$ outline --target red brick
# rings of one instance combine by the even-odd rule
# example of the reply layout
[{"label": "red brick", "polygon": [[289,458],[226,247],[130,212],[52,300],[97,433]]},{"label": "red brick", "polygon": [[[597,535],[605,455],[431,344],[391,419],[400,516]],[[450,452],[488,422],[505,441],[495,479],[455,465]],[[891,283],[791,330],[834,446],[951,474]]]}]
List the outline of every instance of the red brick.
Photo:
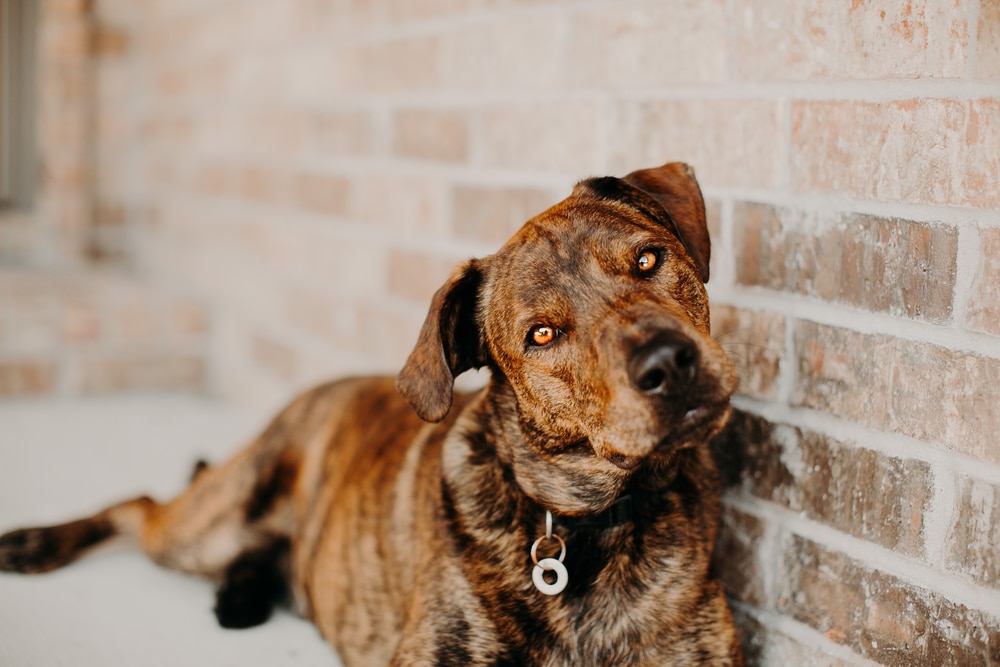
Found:
[{"label": "red brick", "polygon": [[964,75],[969,40],[968,3],[947,3],[936,0],[913,0],[903,3],[892,0],[868,0],[861,2],[805,3],[794,0],[744,0],[735,8],[737,66],[740,77],[751,80],[788,79],[877,79],[934,77],[941,78],[958,78]]},{"label": "red brick", "polygon": [[959,453],[989,461],[1000,462],[1000,451],[995,446],[995,434],[1000,431],[1000,411],[996,410],[995,387],[1000,386],[1000,360],[880,334],[867,334],[803,321],[796,324],[795,343],[799,379],[793,398],[794,404],[827,412],[875,429],[900,433],[926,441],[939,443]]},{"label": "red brick", "polygon": [[945,563],[948,570],[970,578],[983,585],[1000,589],[1000,501],[1000,486],[984,481],[964,477],[958,484],[957,512],[946,539],[946,554]]},{"label": "red brick", "polygon": [[465,113],[458,111],[420,110],[403,110],[395,113],[395,126],[394,151],[401,156],[423,159],[459,162],[466,159],[468,152],[468,127]]},{"label": "red brick", "polygon": [[728,484],[759,498],[781,505],[812,519],[906,555],[919,558],[924,556],[925,515],[934,496],[934,478],[930,467],[923,461],[889,456],[815,433],[780,424],[770,424],[758,416],[736,411],[724,435],[713,444]]},{"label": "red brick", "polygon": [[54,393],[56,387],[57,370],[54,363],[47,361],[0,361],[0,397],[34,396]]},{"label": "red brick", "polygon": [[897,102],[799,101],[792,104],[792,143],[791,147],[792,185],[798,192],[829,192],[869,199],[980,207],[1000,207],[1000,99],[963,100],[919,99]]},{"label": "red brick", "polygon": [[782,591],[778,608],[836,641],[883,665],[905,667],[913,665],[955,665],[987,667],[1000,659],[1000,620],[985,613],[954,602],[936,592],[925,589],[868,566],[842,553],[830,550],[796,535],[787,543],[782,572],[777,576]]},{"label": "red brick", "polygon": [[734,232],[737,261],[737,281],[742,284],[801,294],[895,315],[942,323],[950,322],[955,281],[958,234],[956,228],[865,215],[812,212],[741,202],[734,207]]},{"label": "red brick", "polygon": [[785,348],[785,317],[775,313],[747,310],[725,305],[714,305],[711,311],[713,336],[727,353],[734,364],[739,382],[739,393],[759,398],[774,399],[778,395],[780,370]]},{"label": "red brick", "polygon": [[859,656],[855,659],[845,659],[828,654],[818,649],[815,641],[805,643],[779,630],[772,622],[759,620],[743,608],[734,608],[733,614],[741,640],[747,667],[800,666],[815,667],[859,667],[865,660]]},{"label": "red brick", "polygon": [[609,87],[649,86],[656,87],[687,83],[716,83],[724,81],[726,74],[726,49],[719,46],[727,42],[726,6],[724,0],[684,0],[665,4],[649,4],[634,6],[616,4],[575,14],[572,21],[569,66],[569,81],[575,85]]},{"label": "red brick", "polygon": [[556,195],[545,190],[522,188],[495,188],[470,185],[459,185],[454,188],[452,202],[454,232],[458,238],[481,242],[497,246],[509,239],[525,222],[553,205],[559,199]]},{"label": "red brick", "polygon": [[696,99],[691,100],[619,102],[612,127],[611,164],[613,172],[624,174],[634,169],[658,165],[671,160],[683,160],[696,168],[699,181],[704,185],[729,186],[774,187],[779,186],[782,160],[779,142],[774,139],[781,133],[782,103],[766,100],[742,99]]},{"label": "red brick", "polygon": [[976,271],[968,306],[968,327],[974,330],[1000,335],[1000,229],[982,229],[979,233],[981,242],[979,262]]},{"label": "red brick", "polygon": [[575,175],[595,174],[601,167],[600,147],[595,129],[603,124],[603,111],[599,104],[583,101],[567,102],[543,102],[513,106],[496,106],[480,113],[478,120],[480,131],[476,145],[476,161],[491,166],[525,169],[560,170]]}]

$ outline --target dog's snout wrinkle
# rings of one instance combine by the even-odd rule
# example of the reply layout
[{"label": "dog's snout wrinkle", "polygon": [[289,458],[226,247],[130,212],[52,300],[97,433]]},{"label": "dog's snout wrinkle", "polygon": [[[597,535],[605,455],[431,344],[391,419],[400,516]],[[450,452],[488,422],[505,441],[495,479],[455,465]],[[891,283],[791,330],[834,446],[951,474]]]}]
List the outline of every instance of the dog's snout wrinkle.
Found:
[{"label": "dog's snout wrinkle", "polygon": [[676,394],[690,383],[697,375],[700,358],[700,353],[695,343],[683,333],[672,331],[664,331],[654,337],[652,341],[640,347],[632,356],[628,368],[630,380],[639,391],[647,395],[659,395],[670,396]]}]

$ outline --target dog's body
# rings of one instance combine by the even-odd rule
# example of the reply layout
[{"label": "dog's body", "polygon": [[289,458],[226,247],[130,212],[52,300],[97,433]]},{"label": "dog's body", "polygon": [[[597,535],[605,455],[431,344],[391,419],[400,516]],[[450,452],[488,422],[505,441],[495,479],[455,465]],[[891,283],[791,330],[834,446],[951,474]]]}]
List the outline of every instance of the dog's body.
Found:
[{"label": "dog's body", "polygon": [[[332,383],[304,394],[278,415],[260,437],[223,466],[201,469],[183,495],[165,505],[140,497],[71,524],[15,531],[0,538],[0,570],[40,572],[67,564],[88,547],[117,533],[135,536],[148,556],[168,567],[221,579],[215,612],[223,626],[239,627],[261,623],[286,586],[298,611],[315,622],[349,667],[364,665],[741,665],[742,659],[729,609],[709,566],[718,519],[718,478],[707,444],[727,419],[735,381],[729,360],[710,336],[704,284],[708,276],[709,243],[701,194],[688,167],[675,163],[627,176],[583,181],[568,199],[530,221],[496,255],[464,264],[436,294],[415,350],[397,379],[369,378]],[[565,590],[546,596],[532,581],[533,568],[554,569],[547,556],[564,560]],[[486,366],[492,375],[485,390],[452,397],[453,378],[468,368]],[[546,511],[555,516],[550,538],[546,531]]]}]

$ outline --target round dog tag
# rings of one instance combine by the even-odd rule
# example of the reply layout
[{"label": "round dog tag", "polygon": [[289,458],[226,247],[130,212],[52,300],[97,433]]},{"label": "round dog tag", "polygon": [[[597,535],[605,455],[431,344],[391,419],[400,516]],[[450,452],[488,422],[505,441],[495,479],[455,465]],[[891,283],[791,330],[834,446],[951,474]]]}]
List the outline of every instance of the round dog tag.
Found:
[{"label": "round dog tag", "polygon": [[[568,582],[568,572],[563,563],[554,558],[544,558],[533,568],[532,579],[535,586],[541,593],[548,595],[555,595],[561,593],[565,588]],[[545,581],[543,574],[546,571],[554,571],[556,574],[556,581],[550,584]]]}]

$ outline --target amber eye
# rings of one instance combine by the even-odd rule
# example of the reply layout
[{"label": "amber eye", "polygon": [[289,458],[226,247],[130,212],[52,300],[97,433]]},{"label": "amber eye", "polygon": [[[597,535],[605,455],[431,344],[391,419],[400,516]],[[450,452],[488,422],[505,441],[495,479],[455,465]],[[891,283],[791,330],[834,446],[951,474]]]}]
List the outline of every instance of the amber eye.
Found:
[{"label": "amber eye", "polygon": [[556,330],[550,326],[544,325],[540,325],[533,328],[530,335],[531,343],[537,346],[544,346],[549,344],[556,338]]},{"label": "amber eye", "polygon": [[658,262],[658,256],[654,251],[648,250],[640,254],[636,262],[638,270],[642,273],[648,273],[654,269]]}]

